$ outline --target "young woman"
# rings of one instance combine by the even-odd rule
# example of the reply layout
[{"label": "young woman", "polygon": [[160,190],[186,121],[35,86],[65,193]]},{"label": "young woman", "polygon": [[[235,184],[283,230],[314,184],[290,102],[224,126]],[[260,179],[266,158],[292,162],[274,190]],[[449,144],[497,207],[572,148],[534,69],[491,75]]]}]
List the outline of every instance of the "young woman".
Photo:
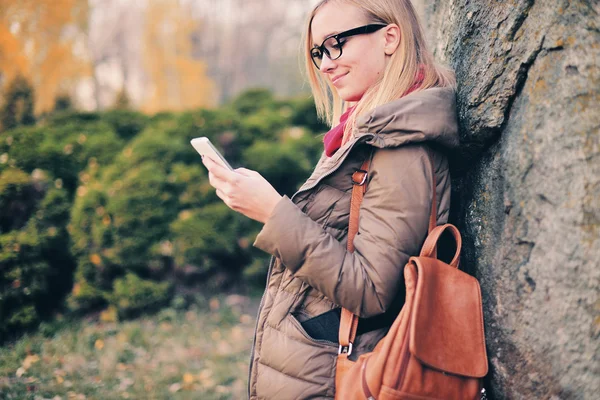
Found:
[{"label": "young woman", "polygon": [[[250,368],[249,395],[251,399],[295,399],[332,398],[335,393],[335,366],[338,347],[339,309],[344,307],[360,317],[351,359],[371,350],[386,333],[402,305],[404,292],[403,268],[409,257],[418,253],[427,233],[432,197],[432,168],[437,180],[438,224],[446,222],[450,203],[450,178],[444,150],[458,145],[453,73],[435,64],[427,48],[418,19],[409,0],[323,0],[311,11],[306,30],[306,66],[318,112],[329,120],[333,128],[324,138],[325,150],[312,175],[292,198],[281,196],[256,172],[245,169],[228,172],[205,157],[211,183],[220,198],[233,209],[265,224],[254,245],[273,255],[269,268],[268,284],[260,306]],[[354,240],[354,253],[346,249],[353,174],[367,158],[371,161],[366,181],[367,188],[360,210],[358,233]]]}]

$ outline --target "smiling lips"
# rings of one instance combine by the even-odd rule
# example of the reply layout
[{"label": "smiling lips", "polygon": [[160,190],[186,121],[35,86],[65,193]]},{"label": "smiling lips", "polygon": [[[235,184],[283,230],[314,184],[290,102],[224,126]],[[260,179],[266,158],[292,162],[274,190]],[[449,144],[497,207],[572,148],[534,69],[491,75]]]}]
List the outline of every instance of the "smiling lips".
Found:
[{"label": "smiling lips", "polygon": [[332,79],[332,84],[335,85],[339,82],[341,78],[342,78],[348,74],[348,72],[345,73],[337,76]]}]

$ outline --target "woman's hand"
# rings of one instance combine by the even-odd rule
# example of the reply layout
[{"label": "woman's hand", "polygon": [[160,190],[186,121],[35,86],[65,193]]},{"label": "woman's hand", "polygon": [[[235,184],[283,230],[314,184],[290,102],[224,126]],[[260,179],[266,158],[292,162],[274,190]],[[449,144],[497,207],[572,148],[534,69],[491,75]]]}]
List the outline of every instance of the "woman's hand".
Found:
[{"label": "woman's hand", "polygon": [[281,200],[282,196],[257,172],[243,168],[238,168],[233,172],[221,166],[206,156],[202,157],[203,163],[209,171],[209,182],[216,190],[217,196],[223,200],[228,207],[252,219],[265,223],[271,214],[277,203]]}]

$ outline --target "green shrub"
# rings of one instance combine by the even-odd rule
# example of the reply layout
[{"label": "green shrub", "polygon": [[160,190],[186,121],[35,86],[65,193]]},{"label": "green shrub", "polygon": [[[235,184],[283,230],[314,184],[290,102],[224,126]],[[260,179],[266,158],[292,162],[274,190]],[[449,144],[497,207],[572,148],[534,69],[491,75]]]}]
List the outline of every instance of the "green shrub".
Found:
[{"label": "green shrub", "polygon": [[44,196],[44,191],[42,185],[33,183],[30,175],[19,169],[15,168],[11,168],[0,172],[0,233],[5,233],[13,230],[22,228],[29,219],[37,203]]},{"label": "green shrub", "polygon": [[124,109],[116,109],[105,112],[102,116],[102,119],[110,124],[113,129],[119,137],[126,140],[130,140],[144,129],[148,123],[148,117],[138,112]]},{"label": "green shrub", "polygon": [[0,142],[0,154],[5,154],[6,162],[0,165],[0,170],[12,167],[17,167],[29,173],[36,169],[42,169],[48,171],[53,179],[60,179],[62,185],[72,194],[78,184],[80,172],[85,168],[91,159],[102,165],[108,165],[124,146],[124,141],[118,138],[108,123],[98,122],[84,124],[68,123],[62,126],[48,126],[22,127],[6,132],[4,140]]},{"label": "green shrub", "polygon": [[302,180],[308,177],[314,165],[311,159],[310,147],[303,141],[291,139],[281,143],[258,140],[244,152],[244,158],[248,167],[257,171],[266,179],[281,193],[291,196],[297,189]]},{"label": "green shrub", "polygon": [[172,297],[173,293],[173,288],[171,282],[156,282],[142,279],[135,274],[129,273],[122,278],[117,279],[114,283],[114,288],[113,293],[109,296],[110,302],[117,310],[120,318],[127,318],[138,315],[144,312],[154,311],[168,304]]},{"label": "green shrub", "polygon": [[236,97],[231,103],[231,107],[242,115],[251,115],[256,113],[262,109],[276,108],[276,102],[271,91],[263,88],[255,88],[247,90]]},{"label": "green shrub", "polygon": [[9,82],[3,97],[4,97],[0,111],[0,123],[4,131],[12,129],[20,125],[31,125],[35,123],[34,109],[35,107],[35,95],[34,90],[30,82],[21,75],[17,75],[11,82]]},{"label": "green shrub", "polygon": [[284,128],[289,122],[289,117],[286,112],[282,112],[278,110],[262,109],[255,113],[245,117],[241,121],[238,137],[243,147],[248,146],[258,140],[276,140]]},{"label": "green shrub", "polygon": [[248,235],[255,223],[243,216],[230,210],[224,203],[220,202],[194,210],[185,210],[180,213],[178,219],[171,224],[174,261],[179,274],[185,276],[187,283],[194,283],[200,280],[206,282],[212,279],[213,286],[225,286],[232,283],[250,261],[250,247],[252,242]]},{"label": "green shrub", "polygon": [[169,223],[176,217],[178,210],[176,186],[170,182],[166,173],[151,162],[145,162],[140,165],[127,169],[118,180],[93,184],[80,190],[81,196],[76,199],[72,217],[72,230],[74,249],[82,276],[92,285],[105,290],[110,288],[113,280],[127,271],[134,271],[142,276],[149,276],[153,272],[149,268],[152,256],[151,248],[167,236]]},{"label": "green shrub", "polygon": [[81,111],[70,109],[64,110],[58,110],[47,116],[45,123],[48,126],[63,126],[66,124],[83,124],[100,121],[102,117],[102,113],[98,112],[89,112]]},{"label": "green shrub", "polygon": [[67,300],[67,303],[70,310],[76,313],[82,311],[86,311],[100,309],[106,306],[108,303],[109,292],[101,290],[95,287],[82,277],[77,277],[71,293]]},{"label": "green shrub", "polygon": [[[0,175],[0,194],[3,204],[10,204],[11,208],[22,209],[29,208],[29,212],[22,213],[18,218],[5,225],[0,237],[0,322],[0,342],[19,331],[33,326],[62,304],[64,297],[71,287],[74,267],[74,262],[69,252],[70,240],[66,227],[68,222],[70,205],[68,193],[63,189],[50,186],[48,181],[41,178],[28,177],[22,170],[5,170]],[[36,193],[31,197],[23,197],[21,193]],[[4,215],[4,222],[11,215]]]},{"label": "green shrub", "polygon": [[55,113],[69,111],[73,111],[74,107],[73,106],[73,102],[71,98],[68,94],[60,94],[55,97],[54,102],[53,110],[51,110]]},{"label": "green shrub", "polygon": [[292,111],[291,120],[291,125],[305,127],[318,134],[327,132],[329,128],[325,123],[318,118],[315,106],[314,101],[311,97],[302,97],[300,98],[293,99],[286,102]]},{"label": "green shrub", "polygon": [[209,183],[207,170],[201,165],[188,165],[181,163],[175,163],[172,167],[169,175],[168,180],[180,188],[178,201],[179,203],[179,209],[184,210],[198,208],[213,203],[222,201],[217,197],[215,189]]},{"label": "green shrub", "polygon": [[279,192],[291,195],[310,173],[322,151],[321,134],[324,130],[309,99],[277,100],[266,90],[252,90],[242,94],[229,105],[219,109],[157,114],[151,117],[129,110],[113,110],[101,113],[85,113],[67,109],[49,114],[35,127],[19,127],[4,133],[0,141],[0,255],[0,289],[2,321],[1,333],[31,325],[62,303],[64,292],[72,290],[67,303],[71,310],[82,312],[109,306],[123,318],[169,304],[175,284],[203,284],[208,290],[217,290],[239,282],[263,284],[268,256],[251,246],[261,225],[231,210],[217,197],[199,156],[189,142],[196,136],[208,136],[232,164],[256,170],[272,183]]}]

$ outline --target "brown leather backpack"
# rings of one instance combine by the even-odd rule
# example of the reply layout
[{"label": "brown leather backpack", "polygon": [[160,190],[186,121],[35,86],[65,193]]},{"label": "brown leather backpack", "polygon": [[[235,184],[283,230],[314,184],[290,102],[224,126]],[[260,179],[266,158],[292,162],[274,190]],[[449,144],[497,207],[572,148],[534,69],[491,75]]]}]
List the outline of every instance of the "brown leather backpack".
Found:
[{"label": "brown leather backpack", "polygon": [[[462,239],[458,229],[450,224],[436,226],[437,205],[435,173],[433,172],[433,198],[429,224],[429,233],[418,257],[411,257],[404,269],[406,289],[406,302],[386,336],[380,341],[372,352],[360,356],[356,362],[349,360],[357,329],[358,317],[343,308],[339,333],[340,348],[336,370],[336,400],[366,399],[371,400],[403,399],[414,400],[437,399],[479,399],[483,393],[482,380],[488,370],[484,333],[480,287],[476,279],[458,269]],[[365,188],[368,165],[367,160],[352,177],[355,184],[353,188],[348,239],[348,251],[354,251],[353,241],[358,229],[358,214]],[[456,253],[449,265],[437,259],[437,242],[444,231],[451,233],[456,242]]]}]

